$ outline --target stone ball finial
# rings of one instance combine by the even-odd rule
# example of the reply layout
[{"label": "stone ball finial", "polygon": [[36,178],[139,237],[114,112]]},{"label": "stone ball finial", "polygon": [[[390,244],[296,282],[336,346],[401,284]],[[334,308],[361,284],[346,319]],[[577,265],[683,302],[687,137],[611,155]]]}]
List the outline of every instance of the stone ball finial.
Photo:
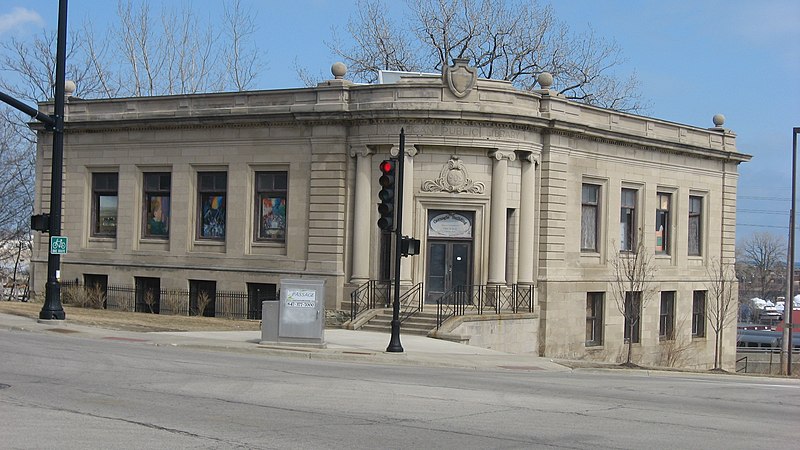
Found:
[{"label": "stone ball finial", "polygon": [[333,74],[335,79],[343,79],[346,73],[347,69],[346,65],[341,62],[337,62],[332,65],[331,69],[331,73]]},{"label": "stone ball finial", "polygon": [[74,81],[70,80],[66,80],[64,85],[65,97],[69,97],[73,95],[76,89],[76,85]]},{"label": "stone ball finial", "polygon": [[715,127],[719,128],[723,126],[725,121],[725,116],[721,114],[717,114],[713,116],[713,122]]},{"label": "stone ball finial", "polygon": [[549,89],[553,84],[553,77],[551,73],[547,72],[543,72],[538,75],[537,80],[542,89]]}]

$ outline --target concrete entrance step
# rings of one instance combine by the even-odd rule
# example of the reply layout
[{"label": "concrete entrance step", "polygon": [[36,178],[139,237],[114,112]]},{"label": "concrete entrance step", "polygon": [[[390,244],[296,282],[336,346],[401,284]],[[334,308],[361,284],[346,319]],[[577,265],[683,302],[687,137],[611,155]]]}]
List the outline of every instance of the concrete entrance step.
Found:
[{"label": "concrete entrance step", "polygon": [[[436,328],[436,313],[418,312],[402,322],[401,331],[407,333],[427,336],[430,332]],[[370,331],[389,332],[391,331],[392,312],[389,308],[381,311],[360,328],[360,330]]]}]

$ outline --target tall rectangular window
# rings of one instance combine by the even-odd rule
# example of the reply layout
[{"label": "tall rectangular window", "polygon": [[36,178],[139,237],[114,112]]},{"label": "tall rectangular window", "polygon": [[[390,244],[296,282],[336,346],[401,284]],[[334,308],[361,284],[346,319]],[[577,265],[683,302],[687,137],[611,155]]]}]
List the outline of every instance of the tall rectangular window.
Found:
[{"label": "tall rectangular window", "polygon": [[688,239],[688,255],[697,256],[701,255],[702,235],[702,197],[698,196],[689,196]]},{"label": "tall rectangular window", "polygon": [[144,173],[143,181],[144,187],[144,215],[143,236],[149,238],[168,238],[169,234],[169,228],[171,200],[171,173],[156,172],[158,173]]},{"label": "tall rectangular window", "polygon": [[701,337],[705,336],[706,308],[706,291],[694,291],[693,294],[692,321],[692,336],[697,337]]},{"label": "tall rectangular window", "polygon": [[634,251],[636,244],[636,213],[637,191],[634,189],[627,189],[623,188],[621,192],[620,227],[620,251]]},{"label": "tall rectangular window", "polygon": [[659,338],[662,340],[670,340],[674,339],[675,304],[675,291],[663,291],[661,294],[659,326]]},{"label": "tall rectangular window", "polygon": [[287,217],[287,172],[256,172],[257,220],[257,240],[280,241],[285,241]]},{"label": "tall rectangular window", "polygon": [[586,337],[585,346],[598,346],[603,344],[603,310],[604,292],[588,292],[586,302]]},{"label": "tall rectangular window", "polygon": [[227,172],[198,172],[198,198],[199,206],[198,237],[202,239],[209,239],[224,240],[226,231],[226,206]]},{"label": "tall rectangular window", "polygon": [[626,342],[638,343],[640,342],[641,310],[641,292],[626,292],[624,308],[625,323],[624,338]]},{"label": "tall rectangular window", "polygon": [[92,173],[93,217],[93,235],[104,237],[116,237],[118,210],[118,173]]},{"label": "tall rectangular window", "polygon": [[657,193],[656,225],[655,234],[656,240],[655,245],[657,253],[669,254],[670,238],[670,220],[671,198],[671,194],[665,193]]},{"label": "tall rectangular window", "polygon": [[581,231],[581,250],[586,251],[598,251],[597,239],[599,230],[598,223],[598,209],[600,186],[591,184],[582,184],[582,191]]}]

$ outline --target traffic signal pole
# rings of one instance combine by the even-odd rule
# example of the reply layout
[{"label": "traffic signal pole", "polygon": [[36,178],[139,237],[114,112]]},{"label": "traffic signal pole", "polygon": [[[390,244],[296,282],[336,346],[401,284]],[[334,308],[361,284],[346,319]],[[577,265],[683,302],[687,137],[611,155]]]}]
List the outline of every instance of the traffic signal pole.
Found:
[{"label": "traffic signal pole", "polygon": [[[0,92],[0,101],[4,102],[18,110],[43,123],[47,129],[53,131],[53,138],[50,201],[50,213],[47,217],[48,223],[46,227],[50,236],[59,236],[61,231],[62,186],[64,131],[65,89],[66,45],[67,31],[67,0],[59,0],[55,81],[55,99],[54,114],[50,116],[31,107],[7,94]],[[60,264],[60,255],[49,252],[48,257],[48,278],[45,288],[45,302],[39,316],[40,320],[65,320],[65,315],[60,298],[60,284],[58,280],[58,272]],[[40,231],[45,228],[39,222],[45,215],[32,217],[37,221],[36,229]]]},{"label": "traffic signal pole", "polygon": [[395,226],[394,231],[395,235],[394,258],[395,262],[394,267],[394,281],[393,308],[391,326],[391,337],[386,352],[404,352],[400,339],[400,321],[399,317],[400,305],[400,272],[402,257],[401,250],[402,234],[404,163],[405,156],[404,154],[405,140],[404,129],[401,127],[397,166],[395,173],[396,185],[395,196],[396,200],[395,217]]},{"label": "traffic signal pole", "polygon": [[[61,236],[62,183],[64,131],[65,97],[65,64],[66,56],[67,0],[60,0],[58,21],[55,84],[55,106],[53,118],[55,122],[53,133],[52,168],[50,199],[50,217],[49,236]],[[51,250],[48,254],[48,277],[45,289],[45,301],[39,316],[40,320],[65,320],[65,315],[60,298],[60,283],[58,279],[58,273],[60,265],[60,254],[54,254]]]}]

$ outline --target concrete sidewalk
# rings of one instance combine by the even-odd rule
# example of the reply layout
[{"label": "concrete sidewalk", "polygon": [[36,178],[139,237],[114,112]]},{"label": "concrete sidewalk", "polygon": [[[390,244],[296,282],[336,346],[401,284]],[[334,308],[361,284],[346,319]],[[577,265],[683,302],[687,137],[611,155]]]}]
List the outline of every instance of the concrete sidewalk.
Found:
[{"label": "concrete sidewalk", "polygon": [[567,371],[572,370],[548,359],[526,354],[512,354],[409,334],[399,336],[405,352],[399,353],[384,352],[390,340],[389,333],[349,330],[332,328],[326,329],[324,335],[326,348],[299,347],[280,344],[261,345],[261,331],[155,332],[136,332],[113,330],[70,323],[69,320],[43,323],[30,318],[0,313],[0,328],[10,330],[49,333],[59,333],[67,336],[124,341],[143,344],[176,346],[222,350],[255,352],[267,355],[323,360],[335,360],[368,363],[415,365],[437,367],[453,367],[479,370],[536,370]]}]

